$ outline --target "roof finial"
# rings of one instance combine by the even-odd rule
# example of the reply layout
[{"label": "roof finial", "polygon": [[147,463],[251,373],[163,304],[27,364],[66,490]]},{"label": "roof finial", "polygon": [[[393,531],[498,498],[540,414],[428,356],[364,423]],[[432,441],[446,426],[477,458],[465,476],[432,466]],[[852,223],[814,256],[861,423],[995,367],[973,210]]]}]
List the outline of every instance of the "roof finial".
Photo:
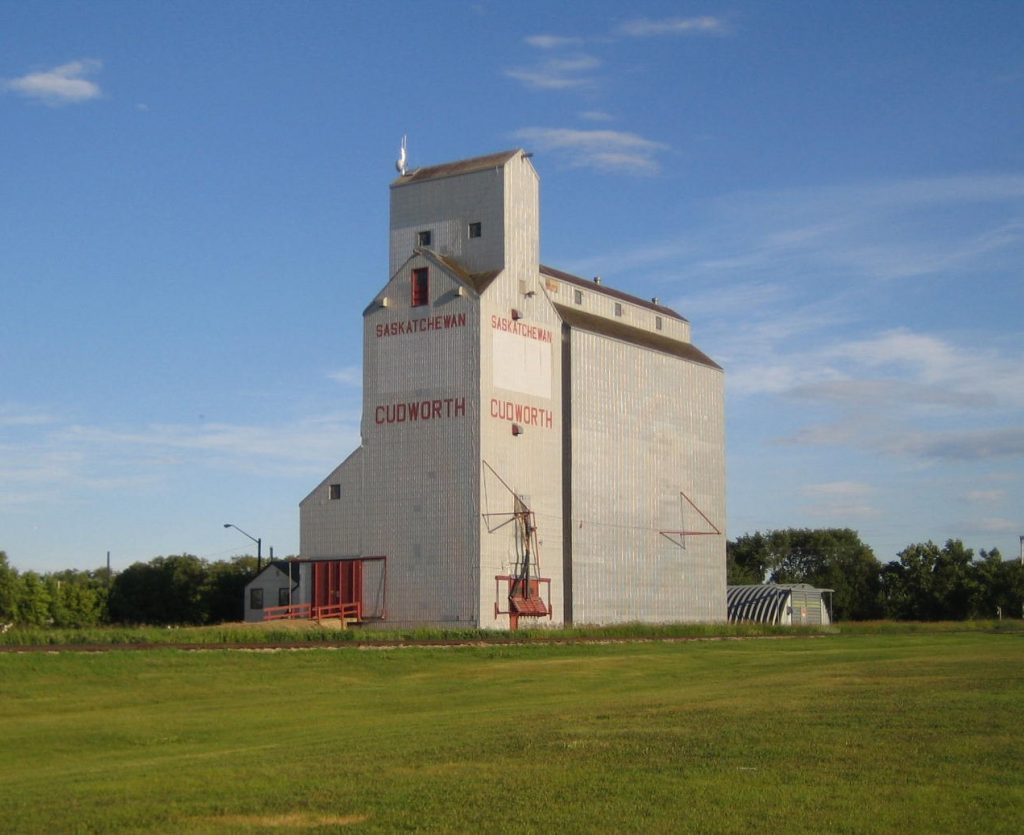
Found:
[{"label": "roof finial", "polygon": [[397,170],[401,176],[405,176],[406,172],[407,146],[407,139],[406,135],[403,135],[401,145],[399,157],[395,164]]}]

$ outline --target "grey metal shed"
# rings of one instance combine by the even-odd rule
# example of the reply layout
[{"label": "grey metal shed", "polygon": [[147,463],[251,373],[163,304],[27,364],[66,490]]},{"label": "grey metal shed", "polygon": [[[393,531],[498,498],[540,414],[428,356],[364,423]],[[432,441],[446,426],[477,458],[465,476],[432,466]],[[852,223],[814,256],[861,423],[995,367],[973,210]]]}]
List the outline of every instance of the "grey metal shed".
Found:
[{"label": "grey metal shed", "polygon": [[[761,585],[736,585],[727,587],[727,603],[728,619],[729,623],[748,622],[782,625],[826,625],[831,623],[831,596],[833,589],[817,588],[807,584],[765,584]],[[825,594],[830,595],[826,604]]]}]

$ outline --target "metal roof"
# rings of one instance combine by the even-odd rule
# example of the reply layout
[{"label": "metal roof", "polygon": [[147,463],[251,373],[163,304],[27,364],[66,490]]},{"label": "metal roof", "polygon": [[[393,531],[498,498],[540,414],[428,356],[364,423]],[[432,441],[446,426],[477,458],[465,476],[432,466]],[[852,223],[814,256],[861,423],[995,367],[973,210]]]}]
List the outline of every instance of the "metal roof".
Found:
[{"label": "metal roof", "polygon": [[579,309],[556,303],[555,308],[562,320],[571,327],[609,337],[679,357],[686,360],[721,370],[720,366],[691,343],[682,341],[579,310]]},{"label": "metal roof", "polygon": [[522,149],[514,149],[484,156],[427,167],[414,169],[394,180],[390,186],[395,187],[422,181],[460,175],[502,166],[517,154],[522,153]]},{"label": "metal roof", "polygon": [[579,287],[586,290],[624,301],[637,306],[653,310],[665,316],[683,321],[688,321],[677,312],[672,309],[649,300],[643,299],[606,286],[593,280],[588,280],[542,264],[539,269],[542,274]]},{"label": "metal roof", "polygon": [[832,592],[832,589],[819,588],[806,584],[764,584],[762,585],[731,585],[727,587],[727,606],[728,622],[733,623],[743,621],[772,624],[779,624],[783,613],[794,591]]}]

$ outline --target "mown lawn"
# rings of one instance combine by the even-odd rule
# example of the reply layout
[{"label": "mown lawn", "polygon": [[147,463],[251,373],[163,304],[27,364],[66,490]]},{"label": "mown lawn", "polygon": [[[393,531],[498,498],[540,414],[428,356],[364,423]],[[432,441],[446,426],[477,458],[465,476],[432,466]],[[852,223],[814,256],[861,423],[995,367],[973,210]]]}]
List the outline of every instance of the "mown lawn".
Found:
[{"label": "mown lawn", "polygon": [[1024,633],[947,632],[668,643],[258,652],[215,650],[0,655],[0,832],[243,832],[427,830],[465,832],[1019,832],[1024,830]]}]

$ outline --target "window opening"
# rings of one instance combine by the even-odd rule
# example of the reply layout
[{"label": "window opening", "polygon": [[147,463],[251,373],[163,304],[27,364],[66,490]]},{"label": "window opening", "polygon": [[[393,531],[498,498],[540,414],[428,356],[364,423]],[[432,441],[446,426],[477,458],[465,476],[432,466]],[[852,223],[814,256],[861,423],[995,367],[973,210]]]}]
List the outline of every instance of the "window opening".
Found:
[{"label": "window opening", "polygon": [[482,236],[482,226],[481,222],[470,222],[468,229],[470,238],[478,238]]},{"label": "window opening", "polygon": [[340,483],[338,484],[329,484],[329,500],[340,500],[341,496],[341,487]]},{"label": "window opening", "polygon": [[278,588],[278,606],[287,606],[291,605],[289,598],[289,588],[285,587]]},{"label": "window opening", "polygon": [[574,290],[574,300],[577,305],[581,305],[583,301],[582,291],[578,290]]},{"label": "window opening", "polygon": [[432,236],[430,230],[424,230],[417,233],[417,245],[423,247],[427,247],[431,245]]},{"label": "window opening", "polygon": [[615,316],[623,316],[623,309],[621,303],[615,303]]},{"label": "window opening", "polygon": [[655,320],[655,325],[657,330],[663,330],[663,324],[662,317],[657,316]]},{"label": "window opening", "polygon": [[254,588],[250,590],[250,608],[261,610],[264,608],[263,599],[263,588]]},{"label": "window opening", "polygon": [[412,270],[411,305],[414,307],[427,305],[429,300],[428,279],[428,268],[418,268]]}]

